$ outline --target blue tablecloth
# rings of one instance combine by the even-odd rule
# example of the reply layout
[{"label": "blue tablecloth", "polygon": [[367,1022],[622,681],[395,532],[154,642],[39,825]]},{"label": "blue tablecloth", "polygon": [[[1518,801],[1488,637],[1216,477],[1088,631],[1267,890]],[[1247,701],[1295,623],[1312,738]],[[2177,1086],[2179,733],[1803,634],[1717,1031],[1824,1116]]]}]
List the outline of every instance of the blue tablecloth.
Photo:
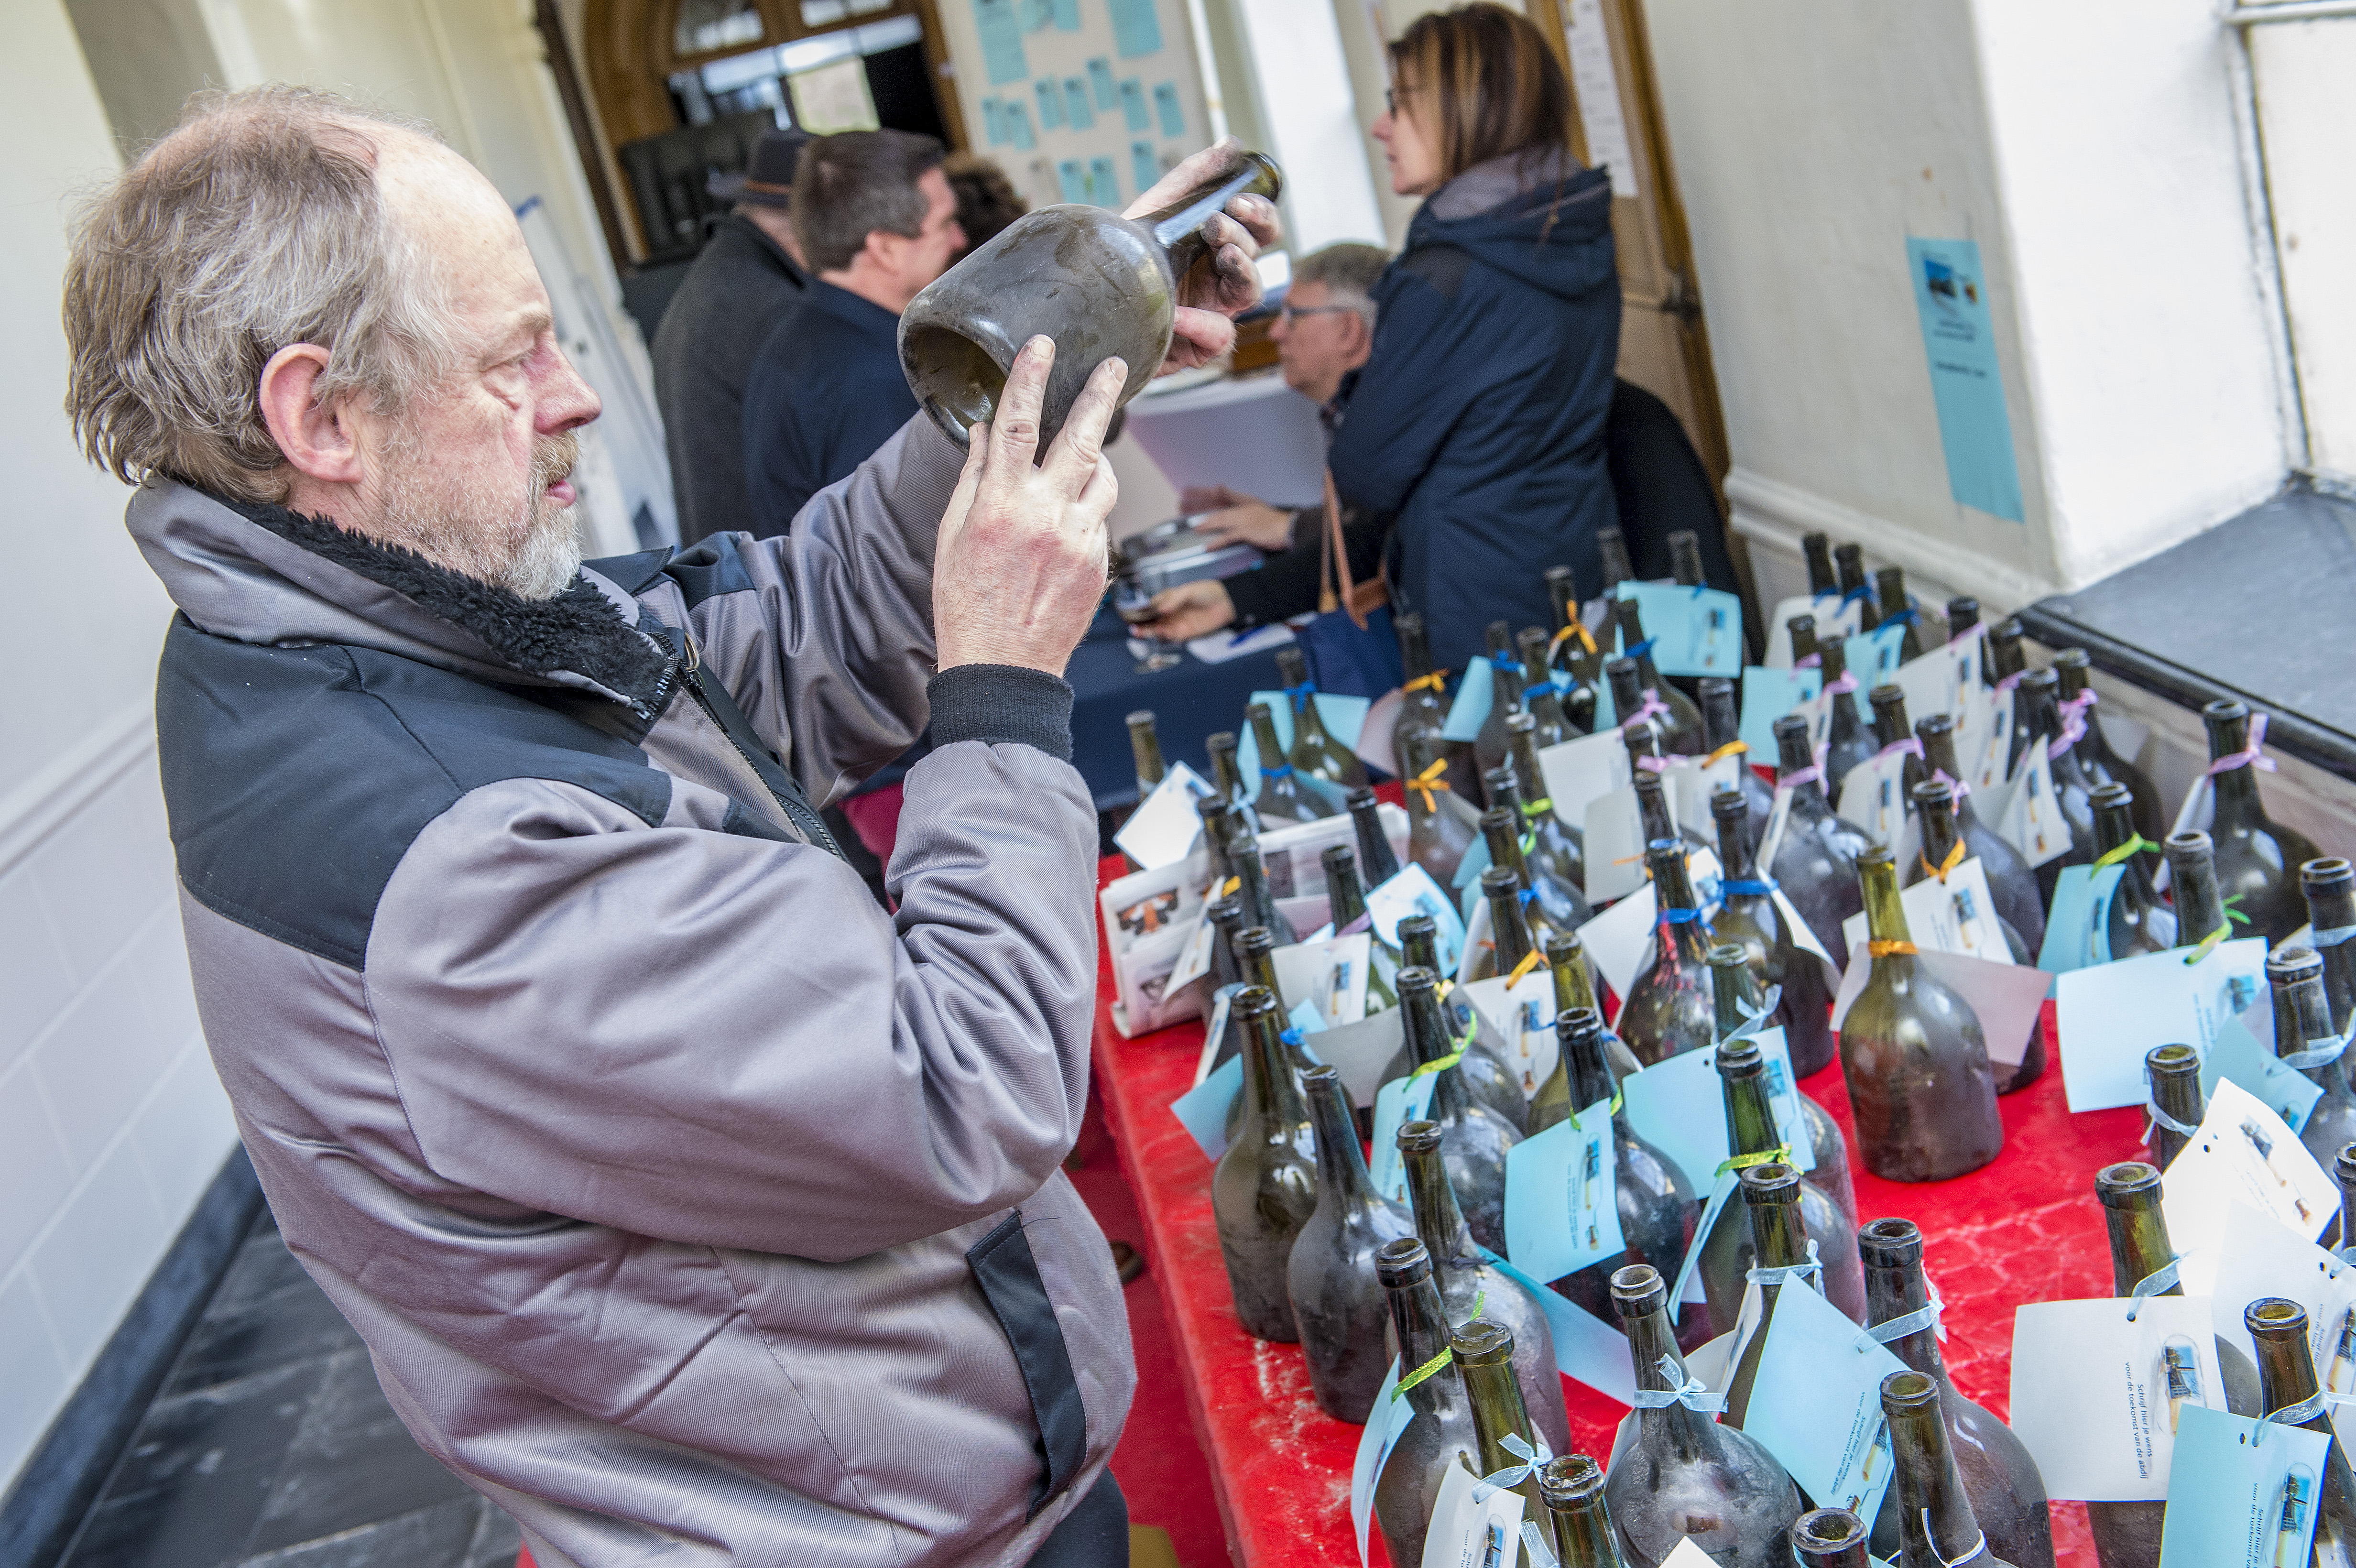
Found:
[{"label": "blue tablecloth", "polygon": [[1211,666],[1186,654],[1176,667],[1141,675],[1128,645],[1128,627],[1108,609],[1101,612],[1070,662],[1066,677],[1076,695],[1073,721],[1074,761],[1087,783],[1099,811],[1133,804],[1137,797],[1135,771],[1125,720],[1130,711],[1152,709],[1165,761],[1185,763],[1208,778],[1207,735],[1221,731],[1243,731],[1249,693],[1280,688],[1274,651],[1263,651]]}]

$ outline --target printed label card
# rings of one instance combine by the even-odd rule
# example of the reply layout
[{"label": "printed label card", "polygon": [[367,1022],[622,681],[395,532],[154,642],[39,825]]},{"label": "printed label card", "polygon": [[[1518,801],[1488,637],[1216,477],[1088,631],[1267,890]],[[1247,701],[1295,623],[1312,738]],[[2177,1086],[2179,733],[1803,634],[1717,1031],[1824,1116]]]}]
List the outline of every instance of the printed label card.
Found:
[{"label": "printed label card", "polygon": [[1466,934],[1463,922],[1453,901],[1441,890],[1421,865],[1403,860],[1402,870],[1370,891],[1365,898],[1371,924],[1395,950],[1399,945],[1398,929],[1400,920],[1420,912],[1435,922],[1435,943],[1443,974],[1452,973],[1462,956]]},{"label": "printed label card", "polygon": [[1185,859],[1201,834],[1195,802],[1212,795],[1214,787],[1181,761],[1169,765],[1164,775],[1114,837],[1116,845],[1142,869],[1152,869]]},{"label": "printed label card", "polygon": [[1807,1495],[1871,1520],[1876,1516],[1895,1470],[1878,1392],[1883,1376],[1905,1370],[1903,1363],[1812,1288],[1782,1289],[1768,1328],[1743,1424],[1784,1467]]},{"label": "printed label card", "polygon": [[1194,916],[1180,955],[1166,984],[1166,989],[1174,991],[1210,973],[1213,945],[1217,938],[1217,928],[1204,911],[1198,911]]},{"label": "printed label card", "polygon": [[2159,1568],[2271,1568],[2310,1562],[2322,1478],[2331,1442],[2330,1435],[2281,1424],[2254,1421],[2220,1410],[2195,1407],[2183,1413],[2163,1524]]},{"label": "printed label card", "polygon": [[2076,1500],[2153,1500],[2167,1497],[2176,1437],[2188,1408],[2223,1409],[2224,1396],[2206,1297],[2154,1296],[2137,1303],[2124,1298],[2025,1304],[2017,1309],[2010,1381],[2011,1426],[2035,1458],[2050,1498]]},{"label": "printed label card", "polygon": [[2259,937],[2222,943],[2197,965],[2188,965],[2184,950],[2156,953],[2063,973],[2055,982],[2056,1026],[2070,1110],[2079,1112],[2145,1104],[2144,1057],[2153,1047],[2172,1042],[2191,1043],[2205,1055],[2212,1050],[2224,1023],[2262,993],[2266,944]]},{"label": "printed label card", "polygon": [[1453,977],[1459,986],[1469,983],[1476,957],[1494,951],[1490,913],[1485,901],[1475,894],[1467,898],[1468,915],[1464,922],[1465,936],[1461,959]]},{"label": "printed label card", "polygon": [[[1920,949],[1963,955],[1992,964],[2011,965],[2013,960],[1996,912],[1981,863],[1976,857],[1961,863],[1943,881],[1932,877],[1901,891],[1901,901],[1911,936]],[[1868,940],[1867,918],[1861,913],[1845,919],[1842,933],[1852,950]]]},{"label": "printed label card", "polygon": [[[2270,1215],[2237,1200],[2231,1202],[2215,1258],[2215,1278],[2233,1282],[2230,1294],[2211,1296],[2213,1325],[2217,1337],[2255,1360],[2256,1349],[2242,1316],[2246,1304],[2271,1296],[2300,1302],[2308,1315],[2310,1349],[2319,1385],[2334,1392],[2356,1390],[2356,1267],[2275,1221]],[[2356,1424],[2356,1406],[2329,1406],[2335,1424]]]},{"label": "printed label card", "polygon": [[1794,658],[1788,621],[1803,613],[1814,617],[1818,638],[1837,632],[1845,636],[1856,635],[1861,627],[1862,602],[1847,601],[1837,592],[1828,591],[1821,594],[1792,596],[1778,602],[1768,622],[1765,661],[1769,667],[1790,668]]},{"label": "printed label card", "polygon": [[[1901,666],[1906,624],[1889,620],[1859,638],[1852,638],[1846,650],[1847,667],[1858,674],[1861,689],[1869,693],[1875,686],[1892,683]],[[1869,700],[1862,705],[1869,708]]]},{"label": "printed label card", "polygon": [[1591,903],[1601,904],[1622,898],[1647,885],[1644,836],[1639,805],[1633,786],[1623,786],[1589,803],[1585,812],[1583,847],[1585,855],[1586,891]]},{"label": "printed label card", "polygon": [[2052,788],[2050,759],[2043,745],[2029,748],[2003,816],[1997,820],[1996,830],[2018,849],[2032,868],[2039,867],[2068,852],[2072,845],[2071,830]]},{"label": "printed label card", "polygon": [[1711,797],[1723,789],[1740,787],[1740,775],[1751,754],[1736,752],[1711,764],[1704,758],[1695,758],[1672,772],[1678,797],[1673,808],[1678,821],[1690,821],[1699,826],[1712,824]]},{"label": "printed label card", "polygon": [[1395,1356],[1379,1388],[1355,1454],[1351,1484],[1351,1512],[1362,1568],[1365,1568],[1374,1492],[1388,1458],[1417,1413],[1408,1399],[1393,1397],[1402,1372]]},{"label": "printed label card", "polygon": [[2220,1080],[2231,1080],[2265,1104],[2296,1132],[2302,1130],[2324,1090],[2298,1070],[2283,1064],[2268,1045],[2261,1045],[2245,1022],[2267,1010],[2256,1008],[2249,1014],[2223,1020],[2214,1043],[2202,1061],[2201,1077],[2205,1101]]},{"label": "printed label card", "polygon": [[1649,638],[1655,666],[1663,675],[1674,677],[1736,677],[1740,673],[1743,645],[1740,602],[1737,594],[1704,587],[1634,582],[1621,585],[1622,598],[1636,600]]},{"label": "printed label card", "polygon": [[1172,1103],[1170,1108],[1209,1160],[1215,1165],[1227,1146],[1226,1119],[1242,1088],[1244,1063],[1241,1054],[1229,1057],[1185,1093]]},{"label": "printed label card", "polygon": [[1404,1163],[1396,1143],[1398,1129],[1407,1123],[1427,1118],[1436,1075],[1425,1074],[1384,1082],[1376,1093],[1373,1106],[1370,1175],[1379,1195],[1403,1206],[1408,1200]]},{"label": "printed label card", "polygon": [[2070,866],[2061,870],[2049,915],[2038,966],[2056,975],[2111,961],[2107,934],[2107,920],[2112,899],[2126,870],[2123,865],[2097,869],[2091,866]]},{"label": "printed label card", "polygon": [[1303,943],[1280,947],[1271,955],[1281,996],[1303,999],[1296,1005],[1312,1007],[1323,1029],[1358,1022],[1364,1018],[1371,939],[1368,933],[1361,932],[1319,943]]},{"label": "printed label card", "polygon": [[2197,1133],[2162,1176],[2162,1205],[2172,1243],[2186,1256],[2180,1273],[2186,1291],[2205,1295],[2215,1273],[2225,1230],[2237,1202],[2259,1210],[2308,1242],[2318,1239],[2340,1208],[2338,1188],[2284,1121],[2258,1099],[2229,1080],[2217,1083]]},{"label": "printed label card", "polygon": [[1532,1095],[1553,1072],[1560,1049],[1554,1027],[1557,1011],[1552,971],[1542,965],[1535,967],[1516,985],[1508,986],[1509,976],[1496,976],[1464,986],[1451,997],[1451,1003],[1461,999],[1473,1007],[1491,1031],[1504,1042],[1505,1061],[1514,1070],[1526,1095]]},{"label": "printed label card", "polygon": [[1475,655],[1468,660],[1442,727],[1441,737],[1447,741],[1467,742],[1476,740],[1494,701],[1494,667],[1485,656]]},{"label": "printed label card", "polygon": [[1599,727],[1597,732],[1546,748],[1539,754],[1539,763],[1555,815],[1566,827],[1580,827],[1590,803],[1613,790],[1629,785],[1633,779],[1625,746],[1616,728]]},{"label": "printed label card", "polygon": [[[2011,777],[2010,754],[2014,705],[2009,696],[1988,688],[1984,701],[1971,705],[1972,729],[1968,735],[1958,734],[1958,762],[1971,775],[1965,780],[1977,792],[1997,790]],[[1983,819],[1993,823],[1998,820],[1985,805],[1980,809]],[[1968,750],[1961,744],[1967,738],[1972,743]]]},{"label": "printed label card", "polygon": [[1776,763],[1778,751],[1772,729],[1776,719],[1802,709],[1815,699],[1823,681],[1818,668],[1796,669],[1770,667],[1747,667],[1742,675],[1742,698],[1739,736],[1750,749],[1749,759],[1772,767]]},{"label": "printed label card", "polygon": [[1608,1325],[1543,1285],[1520,1266],[1476,1243],[1483,1261],[1515,1284],[1539,1307],[1547,1321],[1558,1371],[1624,1404],[1633,1402],[1633,1364],[1623,1330]]},{"label": "printed label card", "polygon": [[1901,790],[1907,753],[1892,752],[1878,755],[1851,768],[1841,783],[1837,815],[1869,831],[1878,842],[1890,843],[1907,816],[1910,804]]},{"label": "printed label card", "polygon": [[1507,1151],[1504,1223],[1509,1253],[1532,1278],[1548,1283],[1625,1250],[1616,1200],[1616,1156],[1608,1099],[1581,1109],[1577,1115],[1521,1141]]},{"label": "printed label card", "polygon": [[1515,1568],[1522,1550],[1519,1532],[1525,1499],[1517,1490],[1487,1488],[1461,1465],[1449,1467],[1435,1502],[1420,1568]]}]

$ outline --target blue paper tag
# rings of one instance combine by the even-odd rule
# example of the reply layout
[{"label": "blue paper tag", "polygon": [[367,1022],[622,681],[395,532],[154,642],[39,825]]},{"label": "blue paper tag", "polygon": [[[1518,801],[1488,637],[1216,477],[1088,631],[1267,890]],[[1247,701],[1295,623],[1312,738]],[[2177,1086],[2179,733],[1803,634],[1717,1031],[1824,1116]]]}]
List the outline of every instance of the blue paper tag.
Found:
[{"label": "blue paper tag", "polygon": [[1442,977],[1452,976],[1460,965],[1465,938],[1465,924],[1453,903],[1422,866],[1411,862],[1367,894],[1366,902],[1372,928],[1396,949],[1399,945],[1398,927],[1402,919],[1420,912],[1435,921],[1435,944]]},{"label": "blue paper tag", "polygon": [[1373,1109],[1371,1177],[1377,1192],[1393,1202],[1406,1204],[1408,1200],[1403,1159],[1397,1147],[1397,1132],[1407,1122],[1426,1118],[1437,1075],[1422,1074],[1390,1081],[1379,1086]]},{"label": "blue paper tag", "polygon": [[2231,1080],[2277,1113],[2295,1132],[2300,1131],[2325,1091],[2297,1069],[2284,1065],[2274,1053],[2259,1043],[2241,1018],[2225,1019],[2201,1066],[2201,1078],[2205,1101],[2221,1080]]},{"label": "blue paper tag", "polygon": [[1465,890],[1476,888],[1481,874],[1492,863],[1486,838],[1483,837],[1474,840],[1468,848],[1453,878],[1453,888],[1462,894]]},{"label": "blue paper tag", "polygon": [[1797,669],[1749,667],[1742,673],[1742,699],[1740,736],[1749,749],[1748,758],[1771,764],[1777,756],[1777,744],[1772,729],[1776,719],[1795,711],[1816,696],[1821,687],[1821,672],[1815,668]]},{"label": "blue paper tag", "polygon": [[1857,674],[1860,684],[1860,697],[1877,686],[1891,682],[1903,660],[1902,644],[1907,624],[1891,620],[1847,643],[1844,651],[1846,667]]},{"label": "blue paper tag", "polygon": [[1623,581],[1620,586],[1620,598],[1636,601],[1647,637],[1652,641],[1654,664],[1664,676],[1734,677],[1740,674],[1743,645],[1740,603],[1737,595],[1719,590],[1657,583]]},{"label": "blue paper tag", "polygon": [[[1298,1030],[1304,1036],[1312,1036],[1324,1031],[1328,1026],[1326,1021],[1312,1000],[1304,999],[1291,1009],[1288,1020],[1290,1028]],[[1304,1040],[1301,1049],[1313,1061],[1320,1060]]]},{"label": "blue paper tag", "polygon": [[[1730,1157],[1725,1125],[1723,1091],[1711,1049],[1685,1051],[1621,1080],[1630,1127],[1678,1167],[1697,1193],[1708,1190],[1718,1179],[1718,1168]],[[1813,1151],[1800,1115],[1782,1029],[1763,1029],[1757,1038],[1765,1063],[1779,1138],[1790,1147],[1792,1164],[1804,1170],[1813,1167]]]},{"label": "blue paper tag", "polygon": [[2118,865],[2099,869],[2083,865],[2063,868],[2058,879],[2037,967],[2052,975],[2110,962],[2106,931],[2108,908],[2126,869]]},{"label": "blue paper tag", "polygon": [[1390,1455],[1417,1413],[1408,1397],[1393,1397],[1402,1374],[1397,1356],[1393,1358],[1364,1427],[1354,1464],[1351,1490],[1351,1509],[1362,1564],[1365,1560],[1374,1491]]},{"label": "blue paper tag", "polygon": [[1543,1287],[1521,1267],[1484,1247],[1478,1248],[1485,1263],[1513,1281],[1537,1302],[1547,1320],[1558,1371],[1624,1404],[1632,1403],[1634,1389],[1633,1360],[1623,1330],[1606,1325],[1555,1291]]},{"label": "blue paper tag", "polygon": [[[1363,698],[1320,693],[1312,698],[1327,734],[1345,750],[1354,748],[1362,731],[1369,701]],[[1237,768],[1249,799],[1257,800],[1263,781],[1255,730],[1248,721],[1238,730]],[[1257,691],[1250,693],[1248,703],[1265,703],[1269,709],[1280,743],[1289,751],[1293,740],[1290,700],[1282,691]],[[1322,780],[1303,778],[1301,783],[1332,798],[1339,808],[1343,796]]]},{"label": "blue paper tag", "polygon": [[1223,1155],[1227,1144],[1226,1126],[1227,1115],[1243,1083],[1243,1059],[1240,1053],[1224,1062],[1206,1076],[1204,1081],[1173,1102],[1170,1108],[1204,1152],[1206,1158],[1215,1163]]},{"label": "blue paper tag", "polygon": [[1895,1471],[1878,1392],[1883,1376],[1905,1370],[1904,1363],[1814,1290],[1802,1285],[1780,1289],[1741,1428],[1772,1453],[1808,1496],[1874,1520]]},{"label": "blue paper tag", "polygon": [[2259,1422],[2196,1405],[2186,1405],[2178,1415],[2159,1562],[2162,1568],[2217,1568],[2244,1564],[2306,1563],[2309,1561],[2330,1435],[2276,1423]]},{"label": "blue paper tag", "polygon": [[1694,1279],[1702,1251],[1739,1182],[1736,1173],[1729,1170],[1712,1179],[1700,1218],[1668,1296],[1669,1307],[1673,1315],[1687,1299],[1704,1300]]},{"label": "blue paper tag", "polygon": [[1485,656],[1476,656],[1470,660],[1459,684],[1441,733],[1447,741],[1469,742],[1475,740],[1490,711],[1494,697],[1493,667]]},{"label": "blue paper tag", "polygon": [[1504,1225],[1509,1253],[1536,1280],[1553,1281],[1625,1250],[1616,1198],[1617,1158],[1608,1099],[1514,1146],[1507,1151]]}]

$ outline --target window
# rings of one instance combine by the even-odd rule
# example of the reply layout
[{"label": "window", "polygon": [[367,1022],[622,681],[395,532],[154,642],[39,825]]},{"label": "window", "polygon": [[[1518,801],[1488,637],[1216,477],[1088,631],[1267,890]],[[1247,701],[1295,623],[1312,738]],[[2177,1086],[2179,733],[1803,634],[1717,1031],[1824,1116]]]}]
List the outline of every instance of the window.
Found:
[{"label": "window", "polygon": [[680,0],[676,18],[673,48],[681,56],[701,54],[761,41],[766,27],[755,0]]}]

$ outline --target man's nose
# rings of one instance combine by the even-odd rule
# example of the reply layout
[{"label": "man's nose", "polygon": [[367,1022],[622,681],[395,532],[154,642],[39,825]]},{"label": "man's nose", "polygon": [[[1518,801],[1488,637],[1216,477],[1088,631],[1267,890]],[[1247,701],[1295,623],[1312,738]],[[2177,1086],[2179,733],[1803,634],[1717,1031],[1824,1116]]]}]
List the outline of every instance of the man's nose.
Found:
[{"label": "man's nose", "polygon": [[541,433],[553,435],[593,422],[602,413],[602,402],[594,389],[581,377],[560,347],[556,359],[556,367],[536,401],[535,429]]}]

